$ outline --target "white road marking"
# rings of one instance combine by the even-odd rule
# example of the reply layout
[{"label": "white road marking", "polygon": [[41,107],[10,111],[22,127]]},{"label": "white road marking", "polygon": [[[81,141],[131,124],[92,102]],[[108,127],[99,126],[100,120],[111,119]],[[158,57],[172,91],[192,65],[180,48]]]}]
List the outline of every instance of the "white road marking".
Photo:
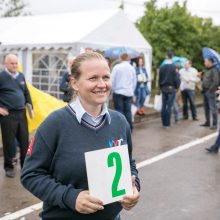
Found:
[{"label": "white road marking", "polygon": [[21,217],[31,213],[32,212],[40,210],[42,208],[42,204],[43,204],[41,201],[40,203],[30,206],[21,210],[17,211],[13,213],[0,218],[0,220],[13,220]]},{"label": "white road marking", "polygon": [[[169,157],[180,152],[190,148],[199,144],[201,144],[217,136],[219,132],[215,132],[202,138],[200,138],[194,141],[192,141],[188,143],[177,147],[171,150],[156,156],[152,158],[141,162],[137,164],[137,168],[139,169]],[[20,210],[13,213],[0,218],[0,220],[14,220],[21,217],[31,213],[32,212],[39,210],[42,208],[42,202],[39,203]]]},{"label": "white road marking", "polygon": [[201,138],[197,139],[188,143],[177,147],[171,150],[161,154],[154,157],[141,162],[137,164],[137,168],[139,169],[146,166],[154,163],[171,156],[185,150],[190,148],[196,145],[201,144],[217,136],[218,134],[218,132],[216,132]]}]

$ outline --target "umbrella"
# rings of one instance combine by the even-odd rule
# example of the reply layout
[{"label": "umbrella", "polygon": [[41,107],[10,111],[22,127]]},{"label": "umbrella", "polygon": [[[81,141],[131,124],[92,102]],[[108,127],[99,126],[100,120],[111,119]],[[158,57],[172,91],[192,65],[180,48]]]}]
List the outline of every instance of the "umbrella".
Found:
[{"label": "umbrella", "polygon": [[213,58],[214,62],[214,64],[218,69],[220,72],[220,54],[214,50],[210,48],[204,47],[202,51],[203,57],[204,59],[209,58]]},{"label": "umbrella", "polygon": [[104,51],[104,56],[108,58],[117,59],[119,59],[121,54],[126,53],[128,54],[131,59],[136,58],[140,56],[140,53],[134,49],[133,48],[125,47],[113,47],[111,48],[110,48]]},{"label": "umbrella", "polygon": [[[180,63],[180,66],[183,67],[184,67],[184,64],[187,59],[188,58],[175,56],[172,58],[172,63],[176,65],[176,63]],[[167,63],[167,59],[166,59],[162,62],[161,66]]]}]

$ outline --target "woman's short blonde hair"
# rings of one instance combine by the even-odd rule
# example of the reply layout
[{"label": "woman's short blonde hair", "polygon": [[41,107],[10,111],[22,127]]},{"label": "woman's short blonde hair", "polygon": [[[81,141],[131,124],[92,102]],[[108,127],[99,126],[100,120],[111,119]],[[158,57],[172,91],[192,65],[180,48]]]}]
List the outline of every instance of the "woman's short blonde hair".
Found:
[{"label": "woman's short blonde hair", "polygon": [[71,67],[71,73],[72,77],[75,77],[73,78],[78,79],[80,76],[81,72],[80,68],[83,62],[90,60],[97,59],[106,61],[107,64],[107,62],[105,58],[104,58],[102,54],[95,52],[90,52],[88,53],[83,53],[77,56],[74,60]]}]

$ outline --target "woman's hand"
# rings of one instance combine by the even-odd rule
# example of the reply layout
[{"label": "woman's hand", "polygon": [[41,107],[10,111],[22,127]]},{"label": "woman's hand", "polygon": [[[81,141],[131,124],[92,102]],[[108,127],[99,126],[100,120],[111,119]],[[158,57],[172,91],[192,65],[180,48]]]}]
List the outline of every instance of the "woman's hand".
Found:
[{"label": "woman's hand", "polygon": [[94,197],[89,194],[89,191],[83,191],[81,192],[80,192],[76,200],[75,210],[79,212],[79,213],[86,214],[94,213],[100,210],[102,210],[104,209],[102,201]]},{"label": "woman's hand", "polygon": [[135,206],[138,202],[139,200],[140,194],[137,189],[135,185],[135,176],[130,177],[132,178],[132,179],[133,195],[129,196],[131,195],[127,195],[122,198],[124,199],[120,201],[120,202],[122,206],[125,210],[129,210]]}]

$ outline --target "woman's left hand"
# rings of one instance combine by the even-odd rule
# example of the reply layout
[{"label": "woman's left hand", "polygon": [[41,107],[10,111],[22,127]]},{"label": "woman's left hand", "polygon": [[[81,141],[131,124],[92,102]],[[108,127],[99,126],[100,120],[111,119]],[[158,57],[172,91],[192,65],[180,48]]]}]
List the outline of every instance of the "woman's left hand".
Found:
[{"label": "woman's left hand", "polygon": [[135,176],[130,177],[132,178],[132,179],[133,195],[127,195],[123,197],[123,198],[120,202],[122,206],[125,210],[129,210],[135,206],[138,202],[139,200],[140,194],[137,189],[135,185]]}]

